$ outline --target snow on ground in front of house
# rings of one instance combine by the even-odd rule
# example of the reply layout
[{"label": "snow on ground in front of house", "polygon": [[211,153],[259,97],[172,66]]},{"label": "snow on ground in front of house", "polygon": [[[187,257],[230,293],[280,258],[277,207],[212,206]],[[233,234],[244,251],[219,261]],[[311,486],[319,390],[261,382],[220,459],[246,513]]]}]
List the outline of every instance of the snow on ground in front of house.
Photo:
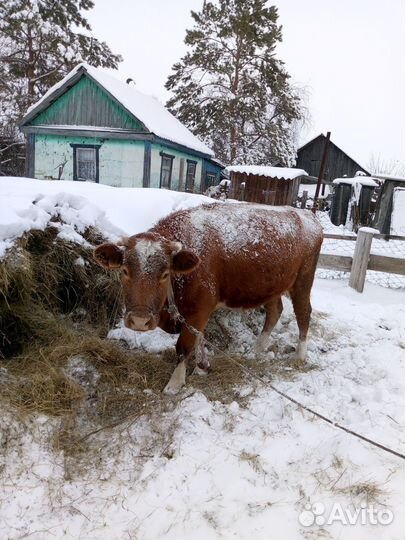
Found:
[{"label": "snow on ground in front of house", "polygon": [[[190,377],[182,399],[153,424],[146,417],[101,433],[92,442],[100,448],[100,457],[87,472],[64,469],[64,458],[45,443],[53,424],[45,416],[38,417],[20,426],[3,414],[3,433],[10,451],[3,457],[0,496],[0,537],[9,539],[26,538],[44,540],[54,538],[111,540],[128,538],[185,540],[234,538],[240,540],[276,538],[280,540],[316,539],[375,540],[383,538],[400,539],[405,526],[405,519],[401,506],[405,492],[403,461],[325,423],[300,409],[254,379],[240,389],[241,402],[228,405],[208,401],[200,391],[193,391],[193,381]],[[403,428],[405,423],[404,393],[405,333],[405,293],[369,285],[362,295],[349,289],[346,282],[316,279],[313,293],[314,314],[308,360],[316,369],[296,375],[292,380],[271,380],[275,386],[335,421],[396,450],[404,452]],[[288,308],[272,339],[295,341],[297,332]],[[360,512],[357,525],[342,524],[356,509]],[[314,518],[313,509],[323,511],[321,525],[308,525]],[[387,525],[369,523],[382,511],[381,520],[395,518]],[[331,511],[335,512],[335,520],[328,524]]]},{"label": "snow on ground in front of house", "polygon": [[83,241],[79,233],[88,227],[95,227],[101,230],[114,241],[123,235],[130,235],[145,231],[153,225],[161,218],[174,211],[188,208],[205,203],[211,203],[215,201],[204,196],[159,189],[127,188],[117,188],[104,185],[71,181],[50,181],[11,177],[0,177],[0,260],[17,238],[30,229],[44,229],[53,217],[60,217],[63,223],[59,225],[61,238],[78,242]]}]

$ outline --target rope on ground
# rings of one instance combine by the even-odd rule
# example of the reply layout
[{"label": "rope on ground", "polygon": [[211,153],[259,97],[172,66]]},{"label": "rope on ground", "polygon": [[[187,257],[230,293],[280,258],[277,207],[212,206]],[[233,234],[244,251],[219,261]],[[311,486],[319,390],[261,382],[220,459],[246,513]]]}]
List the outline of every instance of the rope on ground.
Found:
[{"label": "rope on ground", "polygon": [[273,385],[268,383],[255,373],[254,373],[242,364],[231,358],[228,359],[244,371],[264,385],[291,402],[329,424],[370,444],[401,459],[405,459],[405,455],[402,454],[386,446],[360,434],[338,423],[333,421],[320,413],[301,403],[299,401],[278,389]]},{"label": "rope on ground", "polygon": [[[306,406],[284,392],[280,390],[273,385],[268,383],[255,373],[254,373],[245,366],[234,359],[228,356],[229,360],[252,377],[256,379],[263,385],[271,389],[284,398],[293,403],[300,408],[312,414],[330,425],[343,431],[378,448],[399,458],[405,460],[405,455],[358,433],[332,420],[311,408]],[[174,295],[171,283],[169,283],[168,296],[168,303],[169,305],[167,310],[172,318],[185,325],[191,334],[201,338],[202,342],[207,344],[210,347],[217,350],[221,355],[225,353],[212,343],[208,342],[205,338],[203,333],[192,326],[186,320],[179,312],[174,300]]]}]

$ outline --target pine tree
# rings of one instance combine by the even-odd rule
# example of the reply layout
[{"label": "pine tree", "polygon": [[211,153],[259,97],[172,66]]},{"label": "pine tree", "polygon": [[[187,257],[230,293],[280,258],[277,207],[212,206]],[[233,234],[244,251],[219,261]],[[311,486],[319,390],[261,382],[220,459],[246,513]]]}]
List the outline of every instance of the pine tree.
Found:
[{"label": "pine tree", "polygon": [[277,24],[278,14],[276,6],[266,7],[266,0],[218,0],[217,4],[205,1],[201,13],[190,12],[195,23],[193,29],[187,31],[185,40],[188,50],[181,60],[174,65],[165,87],[174,94],[167,104],[168,108],[197,135],[204,139],[214,150],[216,156],[226,163],[261,164],[276,164],[291,165],[295,158],[295,139],[294,134],[297,123],[303,116],[300,98],[292,86],[282,61],[278,60],[275,55],[276,46],[282,39],[281,27]]},{"label": "pine tree", "polygon": [[89,36],[91,28],[82,13],[92,8],[94,4],[92,0],[9,0],[0,3],[0,129],[9,131],[30,106],[79,62],[84,61],[95,66],[116,68],[122,59],[119,55],[113,54],[107,44]]}]

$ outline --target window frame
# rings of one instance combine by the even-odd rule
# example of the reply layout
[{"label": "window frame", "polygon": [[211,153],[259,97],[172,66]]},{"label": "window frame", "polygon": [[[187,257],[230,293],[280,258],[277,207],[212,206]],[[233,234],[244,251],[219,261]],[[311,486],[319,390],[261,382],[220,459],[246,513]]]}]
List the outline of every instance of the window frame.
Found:
[{"label": "window frame", "polygon": [[[212,186],[216,185],[217,181],[217,174],[214,172],[210,171],[206,171],[205,176],[205,190]],[[213,178],[213,182],[209,182],[209,178]]]},{"label": "window frame", "polygon": [[73,144],[69,145],[73,148],[73,181],[79,181],[86,182],[91,180],[82,179],[78,177],[78,156],[77,149],[90,149],[95,150],[95,179],[94,183],[99,183],[99,150],[102,145],[82,144]]},{"label": "window frame", "polygon": [[[160,152],[161,159],[160,180],[160,188],[163,189],[171,189],[172,176],[173,168],[173,163],[175,156],[164,152]],[[164,159],[166,159],[170,160],[169,180],[168,185],[169,186],[163,186],[162,184],[163,172],[163,167]]]},{"label": "window frame", "polygon": [[[192,193],[194,193],[195,182],[197,169],[197,165],[198,161],[194,160],[187,159],[187,163],[185,181],[185,192]],[[188,179],[189,177],[189,168],[192,164],[194,167],[194,173],[192,179],[192,186],[190,190]]]}]

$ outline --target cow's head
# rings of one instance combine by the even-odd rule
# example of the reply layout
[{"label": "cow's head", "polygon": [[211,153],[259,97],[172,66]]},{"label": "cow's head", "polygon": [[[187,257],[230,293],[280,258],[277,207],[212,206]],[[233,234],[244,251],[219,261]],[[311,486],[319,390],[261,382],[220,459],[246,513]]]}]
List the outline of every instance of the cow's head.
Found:
[{"label": "cow's head", "polygon": [[122,279],[125,307],[124,323],[126,327],[139,331],[153,330],[159,323],[159,315],[166,301],[171,277],[176,274],[187,274],[193,271],[200,262],[199,257],[191,251],[183,248],[180,242],[170,241],[155,233],[145,233],[131,237],[120,245],[108,243],[99,246],[95,249],[94,256],[97,262],[106,268],[120,270],[122,274]]}]

